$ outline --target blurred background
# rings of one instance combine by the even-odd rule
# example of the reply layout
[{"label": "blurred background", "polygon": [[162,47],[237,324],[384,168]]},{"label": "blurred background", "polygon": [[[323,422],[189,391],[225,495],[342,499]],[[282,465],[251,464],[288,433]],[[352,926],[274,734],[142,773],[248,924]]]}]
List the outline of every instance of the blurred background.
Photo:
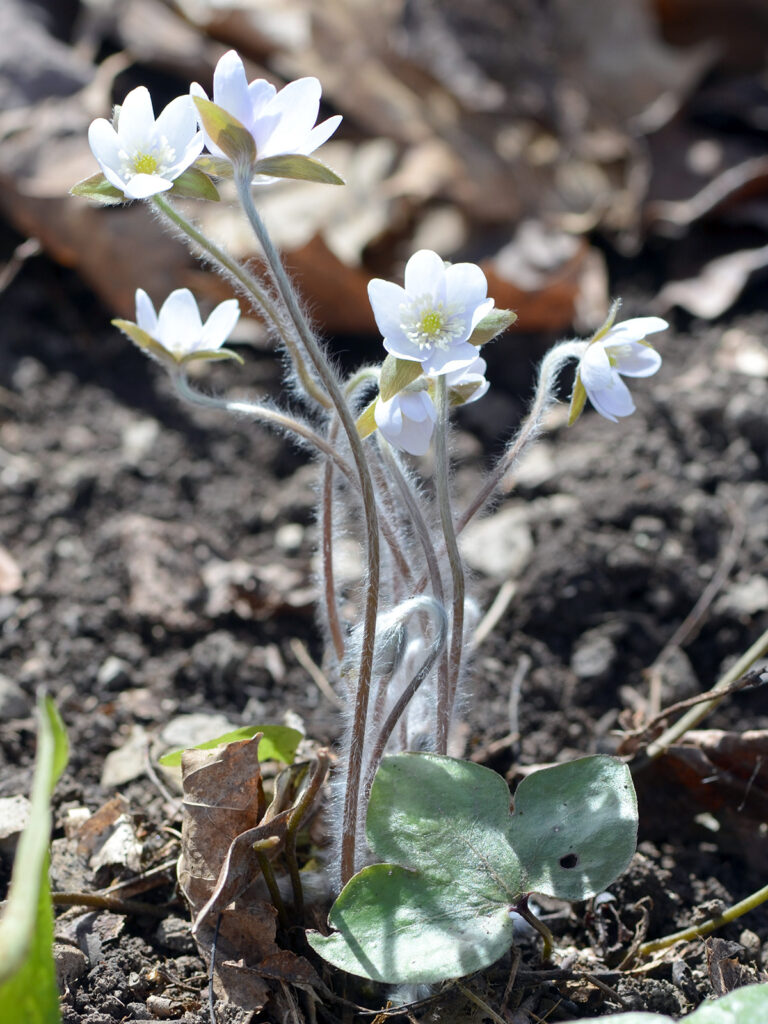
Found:
[{"label": "blurred background", "polygon": [[[97,170],[86,141],[87,125],[140,83],[149,86],[157,111],[196,80],[209,89],[214,64],[227,48],[238,48],[252,77],[266,77],[278,85],[305,74],[320,77],[326,115],[343,113],[343,128],[319,155],[349,182],[345,188],[284,182],[259,193],[267,223],[298,277],[317,322],[328,335],[362,337],[375,330],[365,291],[369,276],[397,277],[408,254],[420,247],[482,263],[498,305],[517,309],[521,334],[585,331],[601,320],[613,293],[642,297],[644,311],[667,315],[675,308],[700,319],[719,318],[743,295],[756,300],[768,256],[768,4],[760,0],[296,0],[3,0],[0,15],[0,213],[6,224],[2,286],[30,259],[47,259],[74,270],[112,315],[132,316],[134,289],[143,285],[157,301],[182,284],[217,300],[225,287],[200,269],[139,203],[124,209],[100,210],[67,196],[71,184]],[[241,257],[253,255],[252,242],[240,219],[223,205],[195,203],[193,214]]]}]

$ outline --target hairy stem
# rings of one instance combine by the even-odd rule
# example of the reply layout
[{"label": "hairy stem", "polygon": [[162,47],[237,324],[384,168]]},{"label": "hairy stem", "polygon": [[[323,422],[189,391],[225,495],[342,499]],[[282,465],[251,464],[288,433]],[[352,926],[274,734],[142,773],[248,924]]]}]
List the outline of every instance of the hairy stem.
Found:
[{"label": "hairy stem", "polygon": [[322,407],[328,409],[332,403],[312,377],[296,343],[286,328],[284,319],[257,277],[212,241],[190,221],[186,218],[162,195],[154,195],[153,203],[158,212],[179,230],[186,237],[197,254],[202,253],[221,269],[252,301],[257,310],[262,313],[277,330],[290,356],[300,381],[307,394]]},{"label": "hairy stem", "polygon": [[362,442],[349,406],[321,348],[303,314],[290,280],[251,197],[250,173],[237,173],[235,178],[239,199],[262,248],[276,288],[296,329],[302,345],[337,413],[347,437],[359,479],[365,522],[368,573],[364,605],[363,637],[350,747],[347,756],[347,768],[343,818],[340,873],[342,886],[346,883],[355,871],[358,817],[363,747],[365,736],[372,672],[380,579],[380,555],[378,517],[373,485]]},{"label": "hairy stem", "polygon": [[460,674],[463,639],[465,595],[465,577],[454,524],[450,498],[450,470],[447,441],[449,408],[447,383],[444,375],[437,378],[436,390],[437,425],[435,447],[435,480],[437,500],[452,580],[452,599],[451,638],[448,659],[448,674],[442,686],[438,685],[438,704],[436,749],[438,753],[446,754],[453,704]]},{"label": "hairy stem", "polygon": [[[327,623],[337,660],[340,664],[344,661],[345,647],[343,631],[341,626],[336,598],[333,559],[333,488],[334,462],[328,458],[325,463],[321,496],[321,521],[323,585]],[[328,430],[328,443],[333,446],[338,435],[339,419],[334,416]]]}]

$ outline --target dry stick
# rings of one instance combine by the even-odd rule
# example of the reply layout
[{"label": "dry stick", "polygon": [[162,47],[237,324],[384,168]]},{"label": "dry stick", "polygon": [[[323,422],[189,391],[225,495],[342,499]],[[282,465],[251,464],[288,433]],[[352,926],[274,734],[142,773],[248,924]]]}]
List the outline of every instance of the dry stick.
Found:
[{"label": "dry stick", "polygon": [[507,1024],[507,1021],[489,1006],[480,996],[475,993],[460,981],[455,982],[458,990],[471,1002],[476,1006],[480,1008],[484,1016],[494,1021],[494,1024]]},{"label": "dry stick", "polygon": [[644,943],[639,948],[638,953],[641,957],[669,947],[679,941],[689,941],[706,935],[761,905],[768,900],[768,884],[741,901],[735,904],[722,913],[706,921],[661,938]]},{"label": "dry stick", "polygon": [[320,668],[312,659],[304,643],[299,638],[295,637],[289,641],[289,646],[297,661],[305,670],[324,696],[338,708],[343,708],[347,705],[337,694]]},{"label": "dry stick", "polygon": [[465,581],[462,560],[458,545],[450,501],[449,464],[447,441],[449,405],[447,384],[444,374],[436,380],[437,425],[435,447],[435,484],[442,529],[451,572],[452,586],[452,616],[451,637],[448,661],[448,677],[443,686],[438,685],[438,703],[436,749],[438,753],[446,754],[453,703],[460,675],[464,625]]},{"label": "dry stick", "polygon": [[725,699],[735,681],[747,673],[756,660],[764,655],[768,649],[768,628],[721,678],[711,691],[711,697],[689,711],[679,720],[663,732],[659,738],[648,746],[642,758],[632,767],[636,771],[661,755],[686,732],[697,725]]},{"label": "dry stick", "polygon": [[235,181],[240,201],[263,251],[277,290],[296,329],[303,346],[338,414],[349,444],[359,479],[365,522],[368,571],[364,611],[362,646],[351,738],[347,762],[341,841],[340,875],[342,887],[355,871],[362,758],[365,737],[374,653],[380,579],[380,554],[378,517],[371,475],[353,416],[336,379],[302,312],[291,283],[251,197],[250,168],[236,170]]},{"label": "dry stick", "polygon": [[187,238],[198,255],[202,252],[222,270],[254,304],[276,328],[290,356],[302,385],[309,396],[323,408],[331,409],[331,402],[310,375],[296,343],[286,329],[280,313],[265,291],[258,278],[209,239],[188,220],[166,199],[156,194],[152,199],[157,210]]},{"label": "dry stick", "polygon": [[691,610],[666,643],[648,670],[650,679],[649,712],[651,716],[657,715],[661,709],[661,667],[672,650],[679,648],[696,636],[706,612],[728,578],[734,566],[746,532],[746,519],[736,505],[731,502],[732,529],[719,564],[710,581],[703,591]]},{"label": "dry stick", "polygon": [[167,907],[135,900],[123,899],[103,894],[79,892],[53,892],[52,897],[53,904],[57,906],[83,906],[125,914],[145,914],[157,917],[167,917]]}]

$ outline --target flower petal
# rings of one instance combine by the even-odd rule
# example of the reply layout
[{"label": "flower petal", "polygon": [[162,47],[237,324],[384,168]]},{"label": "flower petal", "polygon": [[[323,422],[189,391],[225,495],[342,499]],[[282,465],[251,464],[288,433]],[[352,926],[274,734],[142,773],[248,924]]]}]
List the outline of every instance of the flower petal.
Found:
[{"label": "flower petal", "polygon": [[314,127],[307,136],[301,151],[304,155],[309,155],[326,142],[335,132],[343,119],[341,115],[334,115]]},{"label": "flower petal", "polygon": [[242,60],[235,50],[230,50],[221,57],[216,66],[213,78],[213,102],[224,109],[242,123],[248,126],[251,119],[252,106],[249,95],[247,77]]},{"label": "flower petal", "polygon": [[202,330],[202,325],[197,302],[189,289],[184,288],[175,290],[167,297],[159,312],[158,319],[158,340],[170,351],[176,353],[185,353],[195,350]]},{"label": "flower petal", "polygon": [[103,118],[98,118],[91,123],[88,133],[88,139],[91,150],[102,168],[109,167],[116,170],[120,165],[121,161],[120,152],[123,147],[120,139],[110,122]]},{"label": "flower petal", "polygon": [[186,150],[191,140],[197,134],[197,116],[193,101],[190,95],[184,95],[176,98],[169,103],[160,114],[155,125],[155,134],[158,139],[164,138],[170,148],[177,157]]},{"label": "flower petal", "polygon": [[418,351],[418,347],[409,342],[403,330],[401,323],[402,318],[401,307],[408,302],[408,297],[405,291],[397,284],[379,279],[372,279],[368,284],[368,296],[377,326],[383,338],[399,343],[403,343],[410,352]]},{"label": "flower petal", "polygon": [[433,251],[424,249],[418,251],[411,256],[406,265],[404,277],[405,291],[412,297],[418,297],[425,294],[434,296],[438,301],[445,297],[445,264],[439,255]]},{"label": "flower petal", "polygon": [[610,363],[605,347],[605,339],[589,344],[583,354],[579,366],[579,370],[583,384],[587,391],[598,390],[611,386],[612,380],[616,374]]},{"label": "flower petal", "polygon": [[320,103],[321,87],[319,80],[313,77],[306,77],[290,83],[280,90],[264,109],[258,123],[254,125],[254,135],[260,157],[297,152],[303,145],[316,121]]},{"label": "flower petal", "polygon": [[621,374],[632,377],[645,377],[655,374],[661,366],[662,359],[660,354],[649,345],[634,341],[619,343],[619,351],[614,352],[613,344],[610,340],[606,346],[608,354],[614,356],[617,371]]},{"label": "flower petal", "polygon": [[157,315],[153,304],[149,296],[142,288],[136,290],[135,300],[136,306],[136,323],[143,330],[154,337],[157,333],[158,325]]},{"label": "flower petal", "polygon": [[487,292],[487,280],[479,266],[469,263],[457,263],[445,268],[446,298],[448,303],[462,306],[474,313],[475,309],[482,303],[486,302]]},{"label": "flower petal", "polygon": [[453,345],[448,349],[433,347],[423,350],[421,360],[424,373],[429,376],[437,376],[459,370],[465,369],[473,363],[477,356],[477,349],[467,341]]},{"label": "flower petal", "polygon": [[240,308],[238,300],[230,299],[219,304],[211,313],[203,327],[199,339],[199,347],[212,350],[219,348],[229,336],[238,321],[240,314]]},{"label": "flower petal", "polygon": [[590,401],[598,413],[610,420],[617,423],[617,417],[625,417],[635,412],[635,406],[628,388],[617,374],[615,374],[610,386],[594,389],[590,388],[582,378],[588,396]]},{"label": "flower petal", "polygon": [[668,322],[657,316],[635,318],[613,325],[601,340],[610,344],[614,344],[618,341],[641,341],[650,334],[669,329]]},{"label": "flower petal", "polygon": [[117,132],[125,148],[129,151],[139,149],[151,139],[155,123],[153,107],[150,93],[146,87],[140,86],[127,93],[119,112],[117,124]]},{"label": "flower petal", "polygon": [[126,196],[135,199],[144,199],[169,189],[173,186],[173,181],[163,176],[154,174],[136,174],[127,181],[122,187]]}]

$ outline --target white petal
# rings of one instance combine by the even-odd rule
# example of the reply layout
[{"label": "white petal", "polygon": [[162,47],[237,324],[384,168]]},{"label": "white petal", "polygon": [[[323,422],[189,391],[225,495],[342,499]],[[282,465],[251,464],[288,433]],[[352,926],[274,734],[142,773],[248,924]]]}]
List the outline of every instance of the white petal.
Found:
[{"label": "white petal", "polygon": [[188,288],[174,290],[166,299],[159,312],[158,321],[158,340],[170,351],[178,353],[192,351],[196,347],[202,328],[201,320],[196,300]]},{"label": "white petal", "polygon": [[248,85],[248,96],[250,108],[249,113],[249,123],[260,117],[266,107],[275,96],[277,92],[276,88],[271,83],[264,79],[256,79]]},{"label": "white petal", "polygon": [[459,370],[463,370],[470,366],[477,356],[477,348],[466,341],[452,346],[448,349],[442,349],[435,347],[423,350],[421,360],[424,373],[430,376],[437,376]]},{"label": "white petal", "polygon": [[178,153],[178,159],[164,169],[164,173],[170,180],[174,180],[192,165],[201,153],[205,143],[203,131],[196,133],[190,140],[184,150]]},{"label": "white petal", "polygon": [[616,369],[620,374],[633,377],[646,377],[655,374],[661,366],[662,359],[658,352],[646,344],[632,341],[620,343],[619,351],[614,351],[612,343],[607,344],[606,348],[609,354],[615,357]]},{"label": "white petal", "polygon": [[592,390],[582,379],[590,401],[598,413],[610,420],[617,423],[617,417],[624,417],[630,415],[636,410],[629,390],[617,373],[610,386]]},{"label": "white petal", "polygon": [[369,299],[377,326],[382,336],[398,344],[402,343],[410,351],[418,351],[418,347],[409,342],[403,331],[401,324],[402,317],[401,306],[408,303],[408,297],[405,291],[397,284],[379,279],[372,279],[368,285],[368,293]]},{"label": "white petal", "polygon": [[117,132],[126,149],[131,150],[141,149],[152,137],[155,121],[151,97],[147,87],[141,86],[129,92],[122,104],[118,118]]},{"label": "white petal", "polygon": [[424,455],[429,449],[434,428],[434,424],[430,421],[422,423],[415,423],[406,420],[397,442],[398,446],[411,455],[418,456]]},{"label": "white petal", "polygon": [[490,385],[489,381],[485,378],[481,378],[481,383],[463,404],[470,404],[478,400],[484,396],[489,389]]},{"label": "white petal", "polygon": [[403,417],[408,420],[419,423],[429,420],[435,423],[436,417],[436,411],[433,403],[427,392],[422,390],[417,392],[401,392],[397,397],[400,401]]},{"label": "white petal", "polygon": [[247,125],[250,119],[251,107],[248,91],[248,83],[243,63],[236,51],[230,50],[222,56],[218,62],[214,71],[213,86],[213,101],[242,123]]},{"label": "white petal", "polygon": [[584,353],[579,364],[579,371],[582,381],[587,391],[610,387],[616,374],[615,370],[611,367],[608,355],[605,348],[604,340],[590,343]]},{"label": "white petal", "polygon": [[[303,145],[317,118],[321,93],[321,84],[316,78],[306,77],[290,83],[277,93],[264,109],[258,125],[253,125],[260,156],[264,156],[295,152]],[[269,135],[262,134],[262,130],[266,125],[269,121]]]},{"label": "white petal", "polygon": [[379,428],[388,440],[393,436],[397,438],[402,428],[403,416],[397,395],[391,399],[384,402],[380,397],[374,407],[374,418]]},{"label": "white petal", "polygon": [[149,296],[144,290],[139,288],[136,292],[135,300],[136,304],[136,321],[137,325],[149,334],[155,336],[157,332],[158,324],[157,315],[155,311],[154,306]]},{"label": "white petal", "polygon": [[240,314],[240,308],[238,300],[232,299],[220,303],[211,313],[202,329],[199,340],[199,348],[206,350],[218,349],[228,337],[238,321]]},{"label": "white petal", "polygon": [[458,263],[450,266],[445,270],[446,292],[446,298],[449,303],[459,305],[474,313],[476,308],[487,301],[487,281],[483,272],[477,265],[469,263]]},{"label": "white petal", "polygon": [[342,120],[342,115],[336,115],[329,118],[312,129],[306,137],[302,150],[303,155],[309,155],[326,142],[336,131]]},{"label": "white petal", "polygon": [[668,329],[670,325],[660,317],[648,317],[634,318],[614,325],[601,340],[613,344],[619,341],[642,341],[647,335]]},{"label": "white petal", "polygon": [[120,151],[123,147],[119,138],[110,122],[103,118],[99,118],[91,123],[88,133],[88,139],[91,150],[103,169],[104,165],[117,169],[121,164]]},{"label": "white petal", "polygon": [[464,368],[446,374],[446,382],[449,387],[473,381],[477,379],[483,378],[487,369],[487,363],[482,357],[478,355],[473,362]]},{"label": "white petal", "polygon": [[164,137],[170,147],[176,155],[183,152],[197,132],[197,114],[191,96],[185,95],[176,98],[167,105],[158,117],[155,127],[156,138]]},{"label": "white petal", "polygon": [[125,193],[129,179],[125,175],[103,163],[100,162],[101,169],[107,181],[120,191]]},{"label": "white petal", "polygon": [[430,250],[419,250],[411,256],[406,265],[404,279],[405,289],[409,296],[416,297],[427,294],[432,295],[439,300],[443,299],[445,294],[445,264],[438,254]]},{"label": "white petal", "polygon": [[134,199],[144,199],[167,190],[173,186],[173,181],[163,176],[146,174],[136,174],[127,181],[123,187],[125,195]]},{"label": "white petal", "polygon": [[472,331],[489,312],[494,308],[495,302],[494,298],[489,298],[477,307],[472,317],[471,326]]}]

